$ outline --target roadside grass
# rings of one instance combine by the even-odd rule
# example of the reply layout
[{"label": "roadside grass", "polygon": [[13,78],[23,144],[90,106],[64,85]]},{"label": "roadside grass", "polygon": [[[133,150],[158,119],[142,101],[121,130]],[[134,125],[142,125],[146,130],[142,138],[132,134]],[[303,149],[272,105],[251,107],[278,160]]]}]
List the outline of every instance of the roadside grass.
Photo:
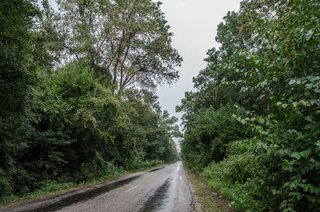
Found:
[{"label": "roadside grass", "polygon": [[114,174],[105,176],[98,178],[92,179],[92,180],[79,183],[78,184],[73,182],[59,183],[55,181],[49,181],[40,189],[33,192],[27,194],[22,197],[17,196],[13,195],[4,197],[0,199],[0,210],[6,208],[19,204],[34,200],[43,198],[63,193],[90,186],[105,182],[109,180],[115,179],[126,175],[151,169],[163,166],[169,164],[159,164],[152,167],[148,167],[136,169],[132,171],[127,171],[115,172]]},{"label": "roadside grass", "polygon": [[184,163],[184,166],[187,176],[192,194],[194,209],[195,212],[232,212],[234,211],[223,198],[221,198],[217,195],[212,194],[212,192],[206,182],[200,179],[200,176],[190,169]]}]

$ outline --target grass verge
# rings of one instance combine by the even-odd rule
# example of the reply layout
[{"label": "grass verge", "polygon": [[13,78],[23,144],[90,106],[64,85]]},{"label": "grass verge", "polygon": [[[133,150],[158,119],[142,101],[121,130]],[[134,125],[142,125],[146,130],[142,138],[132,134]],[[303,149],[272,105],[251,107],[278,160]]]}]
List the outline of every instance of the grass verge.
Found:
[{"label": "grass verge", "polygon": [[223,198],[220,198],[219,195],[214,195],[207,184],[207,183],[200,179],[199,175],[198,175],[194,172],[191,170],[184,164],[184,166],[187,176],[190,188],[192,193],[193,203],[195,208],[194,212],[232,212],[234,211]]}]

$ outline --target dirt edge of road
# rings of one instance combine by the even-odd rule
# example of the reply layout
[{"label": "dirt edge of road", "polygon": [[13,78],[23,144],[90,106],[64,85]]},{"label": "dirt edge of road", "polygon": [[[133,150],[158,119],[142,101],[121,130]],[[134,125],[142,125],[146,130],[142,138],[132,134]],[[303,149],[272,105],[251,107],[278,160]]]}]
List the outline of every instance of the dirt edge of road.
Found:
[{"label": "dirt edge of road", "polygon": [[192,194],[192,198],[194,207],[194,212],[204,212],[208,211],[225,212],[234,212],[234,210],[230,207],[229,207],[227,202],[223,199],[214,196],[208,185],[203,181],[200,178],[197,174],[192,171],[185,165],[184,166],[189,184],[190,189]]}]

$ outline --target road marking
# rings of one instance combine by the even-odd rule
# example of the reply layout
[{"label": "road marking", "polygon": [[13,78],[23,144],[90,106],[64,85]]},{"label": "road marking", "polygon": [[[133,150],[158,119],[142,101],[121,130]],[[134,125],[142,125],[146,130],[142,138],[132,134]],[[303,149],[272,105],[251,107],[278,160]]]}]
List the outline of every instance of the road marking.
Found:
[{"label": "road marking", "polygon": [[136,186],[135,186],[131,188],[124,192],[128,192],[140,186],[138,185]]}]

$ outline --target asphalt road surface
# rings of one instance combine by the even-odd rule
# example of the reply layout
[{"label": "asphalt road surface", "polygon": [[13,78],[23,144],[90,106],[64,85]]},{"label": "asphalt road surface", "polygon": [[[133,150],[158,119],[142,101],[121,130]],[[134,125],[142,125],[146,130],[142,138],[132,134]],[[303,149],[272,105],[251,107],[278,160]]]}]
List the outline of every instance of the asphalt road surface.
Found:
[{"label": "asphalt road surface", "polygon": [[89,212],[149,212],[153,211],[176,212],[184,212],[193,211],[192,199],[185,172],[181,162],[163,167],[133,174],[111,181],[73,191],[34,201],[25,203],[8,208],[0,211],[26,211],[30,212],[49,211],[78,212],[82,211]]}]

